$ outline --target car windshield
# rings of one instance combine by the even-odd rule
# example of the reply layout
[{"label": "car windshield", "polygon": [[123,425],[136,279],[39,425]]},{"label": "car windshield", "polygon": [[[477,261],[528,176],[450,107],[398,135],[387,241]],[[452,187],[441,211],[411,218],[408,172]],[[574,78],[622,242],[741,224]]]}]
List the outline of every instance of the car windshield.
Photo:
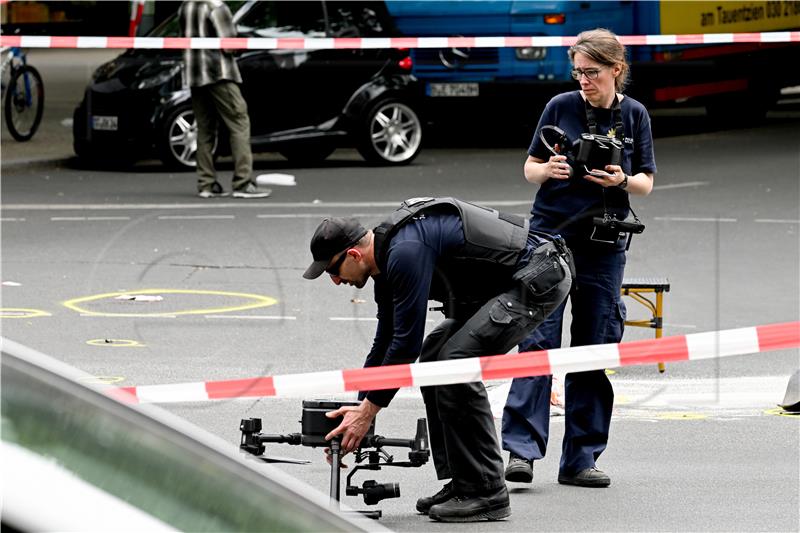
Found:
[{"label": "car windshield", "polygon": [[[87,492],[52,493],[51,479],[39,480],[46,488],[33,486],[34,494],[22,494],[31,484],[23,478],[5,477],[5,488],[14,490],[17,503],[24,497],[29,501],[24,506],[38,505],[41,516],[20,515],[29,522],[42,518],[49,512],[48,498],[74,500],[74,507],[79,507],[88,495],[97,494],[98,490],[149,515],[172,528],[187,531],[349,531],[362,529],[356,523],[301,495],[308,488],[297,486],[284,473],[253,468],[223,452],[227,448],[199,429],[158,409],[131,408],[76,380],[88,377],[50,358],[0,337],[2,344],[2,446],[32,464],[49,465],[65,475],[74,476],[73,487],[95,487]],[[49,516],[53,521],[67,518]]]},{"label": "car windshield", "polygon": [[324,37],[326,33],[325,16],[320,2],[304,2],[300,9],[295,2],[278,2],[264,1],[247,4],[236,17],[237,29],[241,36],[263,37],[267,38],[288,37]]},{"label": "car windshield", "polygon": [[[182,35],[179,20],[177,13],[169,17],[147,33],[147,37],[181,37]],[[232,13],[235,13],[244,6],[248,2],[240,1],[231,1],[226,2]]]}]

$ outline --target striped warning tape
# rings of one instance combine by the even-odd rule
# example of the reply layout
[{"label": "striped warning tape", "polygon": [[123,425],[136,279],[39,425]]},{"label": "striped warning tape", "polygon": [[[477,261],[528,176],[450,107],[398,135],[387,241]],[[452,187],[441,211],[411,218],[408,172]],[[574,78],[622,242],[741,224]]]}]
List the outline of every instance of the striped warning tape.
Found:
[{"label": "striped warning tape", "polygon": [[[0,46],[9,46],[31,48],[176,49],[309,49],[373,49],[396,48],[469,48],[504,47],[568,47],[576,42],[577,36],[418,37],[366,38],[221,38],[137,37],[63,36],[35,36],[1,35]],[[640,35],[618,36],[623,45],[659,45],[800,42],[800,31],[694,34]]]},{"label": "striped warning tape", "polygon": [[159,403],[203,401],[221,399],[257,397],[337,394],[352,391],[452,384],[594,370],[623,366],[718,358],[800,347],[800,321],[613,344],[597,345],[496,356],[488,356],[456,360],[271,376],[232,380],[143,386],[109,389],[109,393],[123,401],[134,403]]}]

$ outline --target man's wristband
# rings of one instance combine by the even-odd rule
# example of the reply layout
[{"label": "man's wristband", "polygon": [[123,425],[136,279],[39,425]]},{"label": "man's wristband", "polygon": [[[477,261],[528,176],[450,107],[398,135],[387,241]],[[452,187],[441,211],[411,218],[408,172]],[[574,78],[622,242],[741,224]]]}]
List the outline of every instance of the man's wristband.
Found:
[{"label": "man's wristband", "polygon": [[622,182],[617,185],[618,187],[622,189],[626,189],[628,185],[628,175],[626,174],[624,174],[624,178]]}]

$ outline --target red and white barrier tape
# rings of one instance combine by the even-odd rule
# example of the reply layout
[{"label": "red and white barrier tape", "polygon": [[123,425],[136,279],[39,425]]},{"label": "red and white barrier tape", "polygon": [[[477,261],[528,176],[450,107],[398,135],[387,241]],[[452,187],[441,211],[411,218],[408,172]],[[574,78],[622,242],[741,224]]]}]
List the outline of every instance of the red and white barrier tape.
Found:
[{"label": "red and white barrier tape", "polygon": [[[566,36],[446,37],[343,38],[229,38],[131,37],[55,36],[33,36],[1,35],[0,46],[32,48],[169,49],[322,49],[448,48],[525,47],[567,47],[575,43],[577,36]],[[800,42],[800,31],[698,34],[642,35],[618,36],[623,45],[660,45]]]},{"label": "red and white barrier tape", "polygon": [[110,394],[125,402],[146,403],[188,402],[238,398],[323,395],[355,391],[452,384],[594,370],[624,366],[716,358],[800,347],[800,321],[613,344],[587,346],[498,356],[487,356],[457,360],[282,375],[220,381],[143,386],[108,389]]}]

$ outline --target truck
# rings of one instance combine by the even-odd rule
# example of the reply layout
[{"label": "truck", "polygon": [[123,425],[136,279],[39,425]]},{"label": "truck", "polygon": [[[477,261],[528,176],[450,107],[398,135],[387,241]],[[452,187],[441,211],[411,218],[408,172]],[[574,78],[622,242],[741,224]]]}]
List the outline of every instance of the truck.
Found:
[{"label": "truck", "polygon": [[[385,2],[399,32],[411,36],[574,36],[585,30],[602,27],[621,35],[662,35],[785,31],[800,29],[800,1],[485,1],[390,1]],[[800,84],[800,43],[791,42],[627,46],[632,75],[626,93],[652,108],[682,106],[705,106],[709,116],[721,123],[751,124],[760,121],[778,98],[782,88]],[[463,48],[417,49],[412,51],[413,73],[424,85],[427,116],[445,120],[480,113],[507,117],[543,104],[556,93],[577,88],[570,76],[571,67],[565,47],[513,47],[505,48]]]}]

